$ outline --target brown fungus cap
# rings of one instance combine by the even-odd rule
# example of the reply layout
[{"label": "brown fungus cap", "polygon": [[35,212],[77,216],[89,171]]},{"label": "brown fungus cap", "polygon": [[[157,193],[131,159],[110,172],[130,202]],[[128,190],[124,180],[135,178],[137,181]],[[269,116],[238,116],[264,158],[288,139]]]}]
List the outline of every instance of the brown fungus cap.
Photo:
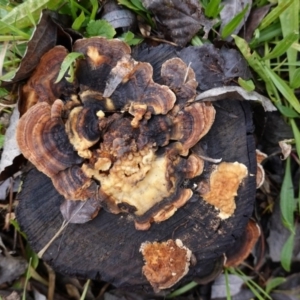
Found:
[{"label": "brown fungus cap", "polygon": [[91,153],[88,149],[98,142],[100,138],[99,120],[105,116],[101,110],[97,111],[89,107],[75,107],[70,113],[67,121],[65,125],[66,130],[69,140],[75,149],[81,157],[87,158],[91,158]]},{"label": "brown fungus cap", "polygon": [[36,166],[38,170],[51,177],[68,168],[75,164],[81,163],[83,161],[74,150],[68,139],[61,117],[61,113],[63,108],[63,102],[57,99],[51,107],[47,102],[42,102],[38,103],[29,109],[20,119],[17,127],[16,136],[19,147],[24,156],[32,163]]},{"label": "brown fungus cap", "polygon": [[260,236],[261,232],[259,225],[252,219],[250,219],[246,227],[243,235],[239,238],[238,239],[233,246],[226,254],[225,266],[228,267],[235,267],[241,264],[249,255],[253,249],[258,240]]},{"label": "brown fungus cap", "polygon": [[57,99],[63,96],[69,96],[75,92],[76,88],[76,79],[74,83],[70,83],[64,78],[56,84],[55,82],[59,73],[61,65],[64,59],[68,53],[67,49],[62,46],[56,46],[43,55],[34,73],[20,91],[20,95],[19,108],[21,115],[25,113],[28,109],[38,102],[47,101],[50,105]]},{"label": "brown fungus cap", "polygon": [[180,58],[173,58],[166,61],[162,66],[161,72],[161,76],[165,85],[169,86],[175,94],[177,98],[176,104],[183,105],[187,102],[190,102],[194,100],[196,94],[196,90],[198,83],[195,77],[195,73],[191,67],[186,65]]},{"label": "brown fungus cap", "polygon": [[[152,78],[153,72],[152,66],[148,63],[138,62],[131,71],[116,88],[114,93],[110,97],[115,105],[116,108],[123,110],[133,104],[146,105],[150,116],[147,116],[148,119],[151,115],[164,114],[168,113],[174,106],[176,99],[175,94],[171,91],[169,87],[155,83]],[[135,109],[131,109],[129,112],[133,114],[135,113]]]},{"label": "brown fungus cap", "polygon": [[97,184],[88,177],[86,175],[79,166],[75,165],[65,170],[60,172],[56,175],[52,177],[52,182],[57,191],[62,195],[68,200],[86,200],[90,198],[97,198],[98,190]]},{"label": "brown fungus cap", "polygon": [[116,39],[111,40],[101,37],[95,37],[91,38],[77,40],[74,44],[73,51],[83,53],[86,59],[79,61],[76,71],[76,76],[81,86],[82,91],[91,89],[97,91],[104,92],[106,85],[106,80],[112,69],[116,66],[118,62],[123,56],[131,53],[130,47],[125,43]]},{"label": "brown fungus cap", "polygon": [[222,162],[214,168],[210,176],[209,183],[209,191],[205,192],[202,196],[205,201],[212,205],[218,210],[220,211],[219,216],[222,220],[230,217],[234,212],[236,207],[235,200],[239,186],[243,180],[248,174],[247,167],[243,164],[237,162],[231,163],[226,162]]},{"label": "brown fungus cap", "polygon": [[187,274],[189,269],[192,252],[188,248],[184,246],[181,240],[177,239],[178,240],[169,240],[165,242],[152,242],[154,243],[147,242],[143,243],[140,248],[140,252],[144,255],[143,256],[145,263],[143,267],[143,273],[152,286],[156,292],[158,292],[163,289],[167,289],[173,286],[183,277]]},{"label": "brown fungus cap", "polygon": [[175,139],[183,144],[183,155],[187,154],[188,150],[194,146],[209,130],[214,122],[215,116],[215,108],[209,103],[194,103],[186,107],[182,110],[178,112],[177,116],[175,117],[174,124],[172,131],[171,139]]}]

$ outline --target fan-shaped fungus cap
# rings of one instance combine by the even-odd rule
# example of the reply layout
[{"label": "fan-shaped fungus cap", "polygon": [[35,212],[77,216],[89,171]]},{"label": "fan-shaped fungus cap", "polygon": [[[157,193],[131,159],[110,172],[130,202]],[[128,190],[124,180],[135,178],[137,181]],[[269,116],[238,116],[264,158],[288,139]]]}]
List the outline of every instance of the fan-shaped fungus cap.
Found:
[{"label": "fan-shaped fungus cap", "polygon": [[187,102],[190,102],[194,100],[196,94],[196,90],[198,83],[195,78],[195,74],[192,68],[188,66],[179,58],[173,58],[168,60],[162,65],[161,74],[164,84],[170,87],[175,94],[177,98],[176,104],[183,105]]},{"label": "fan-shaped fungus cap", "polygon": [[130,47],[125,43],[120,40],[115,39],[111,40],[101,37],[95,37],[91,38],[77,40],[74,44],[73,51],[82,53],[85,55],[85,59],[80,61],[77,68],[76,73],[78,80],[81,85],[81,90],[91,89],[97,91],[99,91],[103,93],[106,85],[106,80],[111,71],[117,64],[120,59],[124,56],[131,53]]},{"label": "fan-shaped fungus cap", "polygon": [[219,216],[222,220],[230,217],[234,212],[236,207],[235,200],[239,186],[248,173],[247,167],[243,164],[237,162],[231,163],[223,162],[216,166],[210,175],[209,184],[209,191],[203,194],[202,195],[203,199],[210,204],[220,211]]},{"label": "fan-shaped fungus cap", "polygon": [[167,289],[173,286],[182,278],[188,273],[192,252],[188,248],[184,246],[181,240],[177,239],[178,240],[170,240],[161,243],[157,242],[152,243],[148,242],[143,243],[140,248],[140,252],[142,252],[145,263],[143,267],[143,273],[152,286],[156,292],[158,292],[163,289]]},{"label": "fan-shaped fungus cap", "polygon": [[249,255],[257,242],[259,237],[261,233],[260,227],[259,226],[254,220],[250,219],[245,229],[245,231],[235,243],[233,247],[227,252],[226,253],[226,257],[225,266],[228,267],[235,267],[242,263]]},{"label": "fan-shaped fungus cap", "polygon": [[64,59],[68,53],[67,49],[62,46],[56,46],[43,55],[35,71],[28,81],[21,90],[21,99],[19,102],[19,108],[21,115],[25,113],[28,109],[38,102],[45,101],[51,104],[57,99],[63,95],[65,96],[69,96],[75,92],[76,87],[76,83],[70,83],[66,80],[64,78],[56,84],[55,82],[59,73],[61,65]]},{"label": "fan-shaped fungus cap", "polygon": [[56,175],[52,177],[52,181],[54,186],[59,193],[65,197],[65,199],[72,200],[86,200],[90,198],[97,198],[98,191],[97,184],[88,177],[85,174],[80,167],[75,165],[65,170],[60,172]]},{"label": "fan-shaped fungus cap", "polygon": [[178,113],[174,120],[174,125],[172,129],[171,138],[177,140],[183,144],[183,155],[186,155],[189,149],[193,147],[209,130],[214,122],[215,116],[215,110],[213,106],[209,103],[201,103],[197,102],[199,103],[194,103],[180,111]]},{"label": "fan-shaped fungus cap", "polygon": [[[153,72],[152,66],[148,63],[138,62],[131,71],[116,88],[114,92],[111,96],[111,98],[116,108],[124,110],[124,108],[128,107],[132,104],[145,105],[147,106],[147,111],[151,114],[157,115],[158,114],[167,114],[174,106],[176,99],[174,94],[169,87],[155,83],[152,78]],[[132,109],[128,112],[134,113],[135,109]],[[105,89],[109,89],[108,85]]]},{"label": "fan-shaped fungus cap", "polygon": [[19,147],[24,156],[32,163],[36,166],[38,170],[51,177],[68,168],[74,164],[78,164],[82,162],[82,160],[73,149],[73,148],[68,139],[61,116],[61,112],[63,108],[63,102],[60,100],[56,100],[51,107],[47,102],[42,102],[38,103],[32,107],[20,118],[16,132],[16,136]]},{"label": "fan-shaped fungus cap", "polygon": [[75,149],[81,157],[90,158],[92,153],[87,149],[97,143],[100,138],[99,119],[104,117],[104,114],[101,110],[96,112],[97,108],[93,109],[89,107],[76,107],[72,109],[65,125],[69,140]]}]

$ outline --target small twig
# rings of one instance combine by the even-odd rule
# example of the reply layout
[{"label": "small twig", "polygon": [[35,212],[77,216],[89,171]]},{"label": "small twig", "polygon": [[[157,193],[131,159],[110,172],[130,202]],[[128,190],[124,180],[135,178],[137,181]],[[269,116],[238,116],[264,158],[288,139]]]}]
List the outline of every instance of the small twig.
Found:
[{"label": "small twig", "polygon": [[145,38],[160,42],[172,45],[173,46],[179,47],[178,46],[176,43],[162,39],[156,37],[150,36],[146,36]]},{"label": "small twig", "polygon": [[47,250],[55,239],[56,239],[69,223],[68,223],[65,221],[64,220],[60,228],[56,233],[44,247],[44,248],[41,249],[37,254],[39,258],[43,258],[42,257]]},{"label": "small twig", "polygon": [[55,273],[51,267],[46,263],[44,261],[44,265],[46,266],[48,274],[48,291],[47,298],[48,300],[52,300],[54,299],[55,283],[55,277],[56,277]]},{"label": "small twig", "polygon": [[85,201],[71,217],[67,222],[64,220],[61,226],[54,236],[51,239],[37,254],[39,258],[43,258],[42,257],[47,250],[51,245],[55,239],[59,236],[71,221],[83,207],[85,205],[86,201]]},{"label": "small twig", "polygon": [[183,83],[184,82],[185,83],[187,79],[190,67],[191,63],[192,62],[189,62],[186,73],[184,79]]},{"label": "small twig", "polygon": [[98,295],[95,300],[99,300],[102,299],[102,295],[103,296],[105,292],[108,288],[110,285],[110,283],[106,283],[101,289]]}]

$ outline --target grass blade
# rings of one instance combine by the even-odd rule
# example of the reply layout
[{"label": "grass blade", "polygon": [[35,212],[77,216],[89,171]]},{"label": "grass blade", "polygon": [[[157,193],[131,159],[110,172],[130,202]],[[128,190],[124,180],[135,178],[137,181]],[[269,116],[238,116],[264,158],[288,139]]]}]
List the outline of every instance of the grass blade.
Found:
[{"label": "grass blade", "polygon": [[60,71],[56,80],[55,83],[58,83],[63,77],[72,64],[76,59],[80,57],[84,57],[82,53],[75,52],[71,52],[73,53],[70,53],[66,56],[61,65]]},{"label": "grass blade", "polygon": [[281,14],[292,4],[294,0],[282,0],[281,3],[278,4],[276,8],[275,8],[264,18],[259,27],[259,30],[261,30],[267,27],[273,22],[277,19],[279,18],[280,14]]},{"label": "grass blade", "polygon": [[300,68],[299,68],[295,70],[290,81],[290,85],[292,89],[296,89],[300,87]]},{"label": "grass blade", "polygon": [[248,9],[249,5],[247,4],[243,10],[239,13],[227,24],[224,27],[221,34],[222,38],[224,39],[230,35],[241,22],[243,19]]},{"label": "grass blade", "polygon": [[263,60],[273,59],[278,57],[284,54],[291,46],[294,42],[298,40],[299,36],[299,33],[297,32],[290,32],[285,38],[279,42],[269,54],[263,57]]},{"label": "grass blade", "polygon": [[30,11],[33,18],[37,21],[43,8],[48,8],[54,10],[58,8],[62,4],[63,0],[28,0],[17,6],[4,17],[2,18],[2,22],[0,25],[0,34],[4,34],[10,32],[8,25],[14,25],[16,28],[21,29],[32,25],[31,19],[32,18],[28,16],[27,11]]},{"label": "grass blade", "polygon": [[[291,5],[289,5],[287,9],[281,14],[280,15],[280,21],[283,34],[284,37],[286,37],[293,32],[298,32],[299,34],[299,17],[300,1],[298,0],[293,0]],[[292,48],[287,49],[287,54],[288,62],[291,63],[295,63],[297,60],[297,50]],[[290,81],[296,68],[290,64],[289,69],[289,71]],[[279,5],[283,5],[288,1],[284,0],[280,0],[278,1]],[[299,40],[299,35],[298,38]]]},{"label": "grass blade", "polygon": [[296,148],[298,156],[299,158],[300,156],[300,133],[299,128],[296,123],[294,119],[291,119],[290,121],[293,132],[294,138],[295,138]]},{"label": "grass blade", "polygon": [[249,92],[252,91],[254,91],[255,87],[255,86],[252,80],[251,79],[249,80],[245,80],[240,77],[238,79],[238,84],[244,89]]},{"label": "grass blade", "polygon": [[293,253],[294,239],[295,235],[296,234],[292,233],[287,240],[282,249],[280,257],[282,267],[287,271],[289,272],[291,268],[292,257]]},{"label": "grass blade", "polygon": [[171,299],[178,296],[183,294],[187,292],[198,285],[199,284],[193,281],[191,282],[169,294],[166,298],[167,299]]},{"label": "grass blade", "polygon": [[15,26],[5,23],[1,20],[0,21],[0,27],[3,26],[3,27],[8,29],[11,33],[11,31],[15,33],[20,36],[21,36],[25,39],[28,40],[30,39],[30,35],[29,35],[21,30],[19,29]]},{"label": "grass blade", "polygon": [[210,18],[216,18],[222,9],[222,6],[220,9],[220,4],[221,0],[211,0],[205,8],[205,15]]},{"label": "grass blade", "polygon": [[265,290],[266,288],[266,293],[268,293],[268,294],[274,289],[278,286],[286,281],[286,278],[282,277],[277,277],[273,278],[267,281],[266,287]]},{"label": "grass blade", "polygon": [[276,73],[266,66],[264,66],[265,71],[266,73],[278,89],[281,93],[292,106],[299,114],[300,112],[300,105],[299,101],[296,97],[293,91],[287,84],[284,80],[279,77]]},{"label": "grass blade", "polygon": [[286,163],[285,173],[280,193],[280,208],[283,221],[284,225],[291,231],[293,231],[294,225],[294,211],[296,207],[294,199],[294,192],[292,179],[291,172],[291,163],[290,158],[291,157],[287,158]]}]

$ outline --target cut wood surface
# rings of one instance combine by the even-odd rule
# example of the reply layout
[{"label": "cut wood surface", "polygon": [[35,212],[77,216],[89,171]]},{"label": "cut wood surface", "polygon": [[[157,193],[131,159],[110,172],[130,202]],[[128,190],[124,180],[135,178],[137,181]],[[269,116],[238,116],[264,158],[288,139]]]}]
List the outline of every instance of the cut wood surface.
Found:
[{"label": "cut wood surface", "polygon": [[[214,102],[216,113],[216,119],[210,131],[194,148],[195,153],[228,162],[237,162],[245,164],[248,169],[248,175],[240,186],[235,200],[237,207],[233,216],[225,220],[221,220],[218,216],[219,212],[211,205],[207,203],[195,192],[187,204],[178,210],[173,217],[159,224],[153,224],[148,231],[136,231],[131,215],[122,214],[115,215],[102,210],[94,220],[84,224],[69,224],[63,232],[51,245],[43,257],[52,266],[59,272],[84,278],[101,279],[119,287],[143,285],[145,289],[151,287],[142,273],[143,261],[142,255],[139,251],[141,244],[147,241],[166,241],[170,239],[179,239],[191,250],[197,261],[195,265],[190,267],[189,273],[182,279],[185,281],[206,275],[208,270],[228,249],[233,247],[236,239],[242,235],[249,218],[252,213],[255,196],[255,178],[256,168],[254,140],[252,134],[253,129],[250,105],[245,102],[229,100]],[[59,207],[63,200],[62,196],[57,193],[48,177],[33,168],[25,177],[21,192],[18,197],[20,201],[17,211],[17,218],[22,229],[27,235],[32,248],[37,252],[41,250],[57,232],[62,224],[63,220]],[[186,183],[191,187],[199,180],[208,176],[210,168],[210,163],[206,162],[205,169],[201,176]]]}]

